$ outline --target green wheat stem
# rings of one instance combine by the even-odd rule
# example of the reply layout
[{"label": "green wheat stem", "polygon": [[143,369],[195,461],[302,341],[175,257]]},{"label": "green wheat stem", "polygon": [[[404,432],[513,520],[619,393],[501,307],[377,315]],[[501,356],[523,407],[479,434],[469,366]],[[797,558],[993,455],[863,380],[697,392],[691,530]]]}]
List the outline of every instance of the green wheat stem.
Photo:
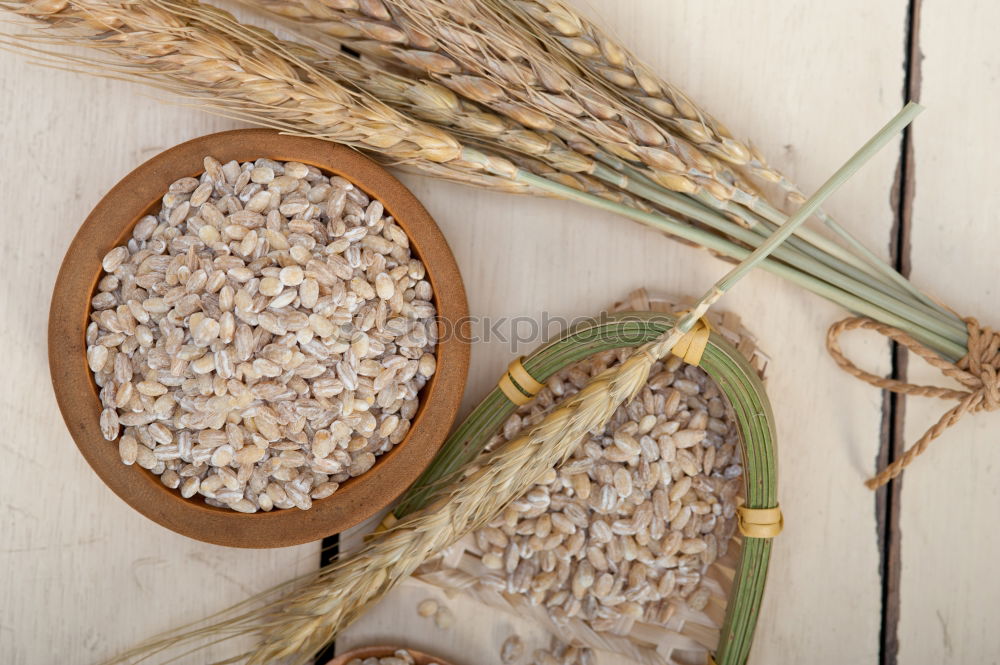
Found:
[{"label": "green wheat stem", "polygon": [[803,223],[819,209],[823,202],[849,179],[899,132],[909,124],[924,108],[918,104],[910,102],[878,132],[850,159],[839,169],[783,224],[758,248],[719,281],[710,293],[714,290],[725,292],[736,283],[794,232]]},{"label": "green wheat stem", "polygon": [[[792,244],[798,238],[790,237],[787,244],[774,252],[774,257],[849,293],[855,293],[877,306],[892,312],[958,344],[963,344],[967,339],[967,330],[957,321],[943,320],[936,311],[929,310],[922,304],[894,289],[890,291],[877,288],[882,282],[876,280],[874,284],[858,279],[819,260],[805,251],[802,246],[809,246],[804,242]],[[738,241],[757,247],[765,237],[763,224],[759,224],[754,230],[748,229],[695,201],[677,193],[661,191],[640,182],[634,182],[624,175],[616,174],[606,167],[600,166],[592,174],[599,178],[611,182],[627,191],[648,201],[665,207],[676,213],[702,223]],[[849,266],[843,266],[844,270],[849,270]]]},{"label": "green wheat stem", "polygon": [[[788,245],[859,283],[864,284],[916,309],[951,329],[950,338],[963,344],[968,340],[965,324],[953,313],[935,303],[905,278],[886,264],[849,234],[852,246],[862,247],[865,258],[858,257],[837,244],[807,228],[803,227],[788,241]],[[601,164],[593,171],[596,177],[624,188],[649,201],[707,223],[706,214],[714,214],[714,219],[728,221],[719,211],[734,214],[746,223],[749,229],[760,237],[765,237],[787,219],[785,215],[757,197],[737,192],[736,200],[745,202],[723,201],[707,192],[700,192],[692,197],[669,190],[651,180],[640,170],[618,158],[599,151],[593,155]],[[821,209],[815,215],[836,230],[847,232]],[[689,204],[694,200],[702,203],[701,211],[690,214],[681,211],[691,209]],[[642,187],[629,186],[629,180]]]}]

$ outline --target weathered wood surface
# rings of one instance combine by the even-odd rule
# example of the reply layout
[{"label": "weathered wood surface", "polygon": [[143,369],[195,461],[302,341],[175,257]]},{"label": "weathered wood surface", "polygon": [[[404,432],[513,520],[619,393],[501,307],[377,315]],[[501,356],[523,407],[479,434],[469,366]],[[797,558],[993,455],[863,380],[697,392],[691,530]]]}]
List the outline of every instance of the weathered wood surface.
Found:
[{"label": "weathered wood surface", "polygon": [[[928,107],[913,132],[912,272],[914,280],[963,316],[976,317],[984,325],[998,326],[998,283],[996,275],[998,239],[997,216],[1000,194],[996,184],[1000,107],[1000,53],[993,28],[1000,19],[1000,8],[995,3],[968,1],[954,4],[923,1],[917,45],[922,55],[919,100]],[[995,621],[1000,605],[1000,579],[995,570],[1000,537],[993,523],[1000,492],[995,473],[1000,463],[997,433],[1000,417],[996,413],[968,416],[938,440],[905,472],[901,505],[901,566],[900,663],[1000,663],[1000,640]],[[912,397],[907,400],[904,438],[909,446],[954,403]],[[922,384],[952,385],[916,358],[909,361],[909,380]]]},{"label": "weathered wood surface", "polygon": [[[0,54],[0,150],[8,169],[0,182],[3,224],[0,340],[8,356],[0,391],[0,422],[7,424],[0,484],[0,662],[13,663],[94,662],[162,629],[196,618],[318,563],[317,545],[269,552],[231,550],[194,543],[146,521],[111,494],[81,459],[59,419],[49,385],[44,338],[47,304],[60,259],[79,223],[103,193],[138,162],[186,138],[234,126],[191,109],[161,105],[137,87],[29,66],[23,57]],[[874,500],[862,484],[879,448],[882,396],[838,372],[821,347],[826,327],[842,314],[837,308],[765,274],[755,274],[729,296],[723,306],[737,312],[773,358],[767,374],[779,430],[780,493],[787,531],[778,539],[752,662],[877,662],[882,588]],[[736,134],[753,139],[778,167],[809,192],[901,104],[907,2],[769,3],[766,11],[751,3],[637,0],[595,5],[596,12],[645,59],[723,119]],[[437,218],[459,259],[474,314],[485,317],[589,316],[638,285],[668,294],[697,295],[725,269],[719,261],[626,222],[570,204],[498,195],[408,176],[406,180]],[[987,30],[997,10],[982,1],[926,7],[921,42],[925,55],[922,100],[932,108],[917,124],[913,243],[914,277],[961,311],[989,320],[991,283],[965,289],[991,265],[991,122],[997,115],[996,75],[999,61]],[[997,654],[989,623],[999,592],[989,564],[995,536],[978,534],[997,495],[991,480],[989,417],[961,426],[908,475],[903,500],[902,662],[970,662]],[[410,643],[466,663],[497,662],[497,647],[510,632],[536,636],[531,627],[460,598],[444,600],[460,620],[444,632],[415,615],[416,602],[435,593],[413,582],[395,592],[341,637],[339,648],[379,641]],[[890,195],[900,155],[897,145],[886,150],[828,206],[836,216],[882,254],[889,246],[894,215]],[[538,343],[493,339],[475,345],[466,408],[477,402],[512,356]],[[854,358],[880,372],[890,368],[886,343],[862,337],[848,342]],[[913,440],[942,406],[910,403],[906,438]]]}]

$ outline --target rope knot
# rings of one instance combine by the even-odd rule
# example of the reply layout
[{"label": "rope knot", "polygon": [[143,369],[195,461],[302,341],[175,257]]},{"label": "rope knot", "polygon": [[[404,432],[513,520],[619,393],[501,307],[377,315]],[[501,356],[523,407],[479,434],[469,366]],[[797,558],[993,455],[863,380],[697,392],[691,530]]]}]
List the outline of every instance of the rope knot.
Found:
[{"label": "rope knot", "polygon": [[958,367],[967,370],[971,380],[967,383],[963,382],[971,391],[979,394],[979,398],[972,411],[992,411],[1000,409],[1000,340],[1000,334],[987,327],[981,327],[975,318],[965,319],[969,332],[968,354],[957,363]]},{"label": "rope knot", "polygon": [[[955,424],[967,413],[1000,410],[1000,334],[989,327],[982,327],[975,318],[964,319],[969,335],[966,355],[956,363],[947,361],[903,331],[867,318],[855,317],[838,322],[829,329],[827,337],[828,352],[841,369],[873,386],[906,395],[915,395],[958,401],[921,438],[900,457],[865,483],[869,488],[876,489],[901,474],[903,470],[949,427]],[[857,329],[873,330],[903,346],[963,386],[964,391],[935,386],[925,386],[878,376],[860,369],[844,356],[839,343],[839,336],[845,331]]]}]

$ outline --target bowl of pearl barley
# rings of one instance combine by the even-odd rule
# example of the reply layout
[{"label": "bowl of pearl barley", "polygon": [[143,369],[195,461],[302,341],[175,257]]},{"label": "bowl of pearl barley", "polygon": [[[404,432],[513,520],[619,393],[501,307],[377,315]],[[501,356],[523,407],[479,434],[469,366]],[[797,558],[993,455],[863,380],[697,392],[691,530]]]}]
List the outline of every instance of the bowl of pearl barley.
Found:
[{"label": "bowl of pearl barley", "polygon": [[49,318],[49,363],[57,400],[70,433],[87,461],[112,491],[145,516],[183,535],[220,545],[261,548],[295,545],[338,533],[380,512],[412,484],[433,458],[457,413],[468,369],[467,302],[456,262],[436,223],[410,191],[384,169],[354,150],[324,141],[249,128],[209,135],[166,150],[125,177],[100,201],[72,241],[57,278]]}]

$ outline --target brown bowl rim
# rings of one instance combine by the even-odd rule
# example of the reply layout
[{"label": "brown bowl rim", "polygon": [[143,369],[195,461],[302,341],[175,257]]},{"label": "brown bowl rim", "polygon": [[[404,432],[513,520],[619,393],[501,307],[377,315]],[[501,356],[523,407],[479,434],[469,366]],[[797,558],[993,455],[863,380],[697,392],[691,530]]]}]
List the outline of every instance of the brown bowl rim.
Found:
[{"label": "brown bowl rim", "polygon": [[451,665],[449,661],[440,658],[412,648],[379,645],[354,648],[336,656],[324,665],[345,665],[350,661],[356,658],[364,659],[373,657],[380,658],[392,656],[396,650],[403,649],[409,652],[415,661],[416,665],[428,665],[432,663],[439,665]]},{"label": "brown bowl rim", "polygon": [[92,210],[68,247],[54,286],[48,325],[49,366],[57,403],[73,439],[90,466],[113,492],[144,516],[182,535],[217,545],[250,548],[271,548],[302,544],[344,531],[379,512],[397,498],[426,468],[445,439],[460,406],[469,365],[469,336],[442,329],[437,350],[437,372],[424,388],[420,406],[405,439],[380,457],[371,471],[345,482],[332,497],[314,501],[311,510],[290,509],[244,514],[184,498],[164,485],[150,471],[121,463],[115,443],[104,440],[99,425],[100,404],[97,389],[86,362],[85,334],[92,296],[102,272],[100,263],[105,253],[125,240],[137,221],[151,209],[156,209],[169,184],[180,177],[201,174],[204,155],[211,155],[224,163],[232,158],[242,162],[264,157],[280,161],[298,161],[347,179],[381,201],[409,237],[414,251],[423,261],[434,292],[439,320],[464,329],[468,324],[468,305],[459,269],[446,240],[434,220],[412,192],[382,167],[351,148],[317,139],[282,134],[270,129],[237,129],[203,136],[172,147],[143,163],[117,183]]}]

